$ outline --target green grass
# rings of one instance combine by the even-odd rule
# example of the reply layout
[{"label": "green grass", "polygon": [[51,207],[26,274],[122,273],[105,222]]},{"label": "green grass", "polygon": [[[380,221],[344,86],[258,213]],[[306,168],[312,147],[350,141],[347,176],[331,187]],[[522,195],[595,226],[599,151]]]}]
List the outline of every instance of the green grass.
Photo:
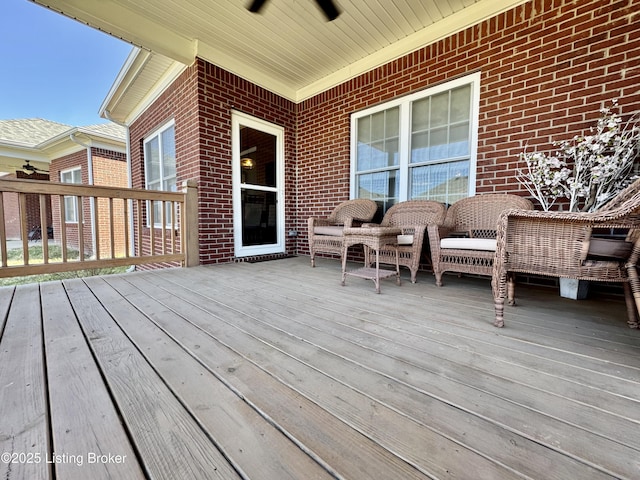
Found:
[{"label": "green grass", "polygon": [[[0,278],[0,286],[5,286],[26,284],[91,276],[124,273],[130,268],[125,266],[123,267],[115,267],[95,269],[86,269],[74,271],[48,274],[31,275],[16,277]],[[23,264],[23,253],[22,248],[12,249],[7,251],[7,261],[8,265],[19,265]],[[42,246],[29,246],[29,260],[30,264],[43,262],[43,251]],[[50,245],[48,257],[50,262],[60,262],[62,259],[62,250],[60,246],[56,245]],[[79,251],[68,249],[67,254],[67,260],[75,260],[79,259]]]}]

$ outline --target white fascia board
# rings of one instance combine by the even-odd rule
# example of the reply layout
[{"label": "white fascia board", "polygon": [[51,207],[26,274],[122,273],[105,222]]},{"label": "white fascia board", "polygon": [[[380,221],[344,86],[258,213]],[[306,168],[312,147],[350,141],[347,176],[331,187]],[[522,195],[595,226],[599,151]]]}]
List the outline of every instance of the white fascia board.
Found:
[{"label": "white fascia board", "polygon": [[150,52],[141,49],[137,47],[133,47],[120,70],[101,105],[98,112],[99,116],[105,118],[105,111],[112,112],[119,102],[121,97],[125,94],[128,87],[135,79],[139,71],[143,68],[151,54]]}]

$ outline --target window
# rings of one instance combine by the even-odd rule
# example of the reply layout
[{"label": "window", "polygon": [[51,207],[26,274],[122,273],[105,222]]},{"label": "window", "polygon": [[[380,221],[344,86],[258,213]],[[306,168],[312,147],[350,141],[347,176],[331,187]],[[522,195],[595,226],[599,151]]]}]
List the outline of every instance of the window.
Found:
[{"label": "window", "polygon": [[[152,134],[144,143],[144,157],[146,188],[151,190],[176,191],[176,165],[175,142],[175,129],[174,122],[171,121]],[[154,222],[156,226],[161,226],[161,202],[153,202]],[[168,203],[166,206],[166,218],[168,222],[171,220],[171,207]]]},{"label": "window", "polygon": [[[65,223],[78,223],[79,217],[77,197],[73,196],[64,196],[65,218]],[[60,172],[60,183],[69,183],[80,184],[82,183],[81,172],[81,167],[67,170]]]},{"label": "window", "polygon": [[370,198],[382,205],[384,213],[392,205],[400,201],[418,199],[429,199],[451,204],[457,200],[474,194],[480,74],[476,73],[351,115],[352,151],[351,185],[353,198]]}]

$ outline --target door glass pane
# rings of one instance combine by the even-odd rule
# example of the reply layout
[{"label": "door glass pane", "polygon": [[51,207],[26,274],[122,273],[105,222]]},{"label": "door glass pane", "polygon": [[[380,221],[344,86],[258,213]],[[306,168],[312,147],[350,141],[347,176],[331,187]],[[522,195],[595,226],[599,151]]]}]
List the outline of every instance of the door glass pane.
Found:
[{"label": "door glass pane", "polygon": [[240,131],[241,151],[240,159],[241,177],[241,183],[246,184],[272,187],[276,186],[276,136],[252,128],[244,127]]},{"label": "door glass pane", "polygon": [[242,240],[243,246],[271,244],[277,243],[276,202],[276,192],[270,192],[248,189],[242,189],[242,217],[243,221]]}]

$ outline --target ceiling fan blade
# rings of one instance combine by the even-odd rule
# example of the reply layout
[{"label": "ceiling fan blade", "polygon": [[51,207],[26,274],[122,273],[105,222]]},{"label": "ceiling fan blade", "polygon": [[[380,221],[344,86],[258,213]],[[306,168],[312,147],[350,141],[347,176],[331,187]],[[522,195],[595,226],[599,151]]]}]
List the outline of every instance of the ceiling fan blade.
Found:
[{"label": "ceiling fan blade", "polygon": [[249,11],[255,13],[259,13],[260,10],[266,2],[266,0],[253,0],[249,7],[248,8]]},{"label": "ceiling fan blade", "polygon": [[316,2],[322,10],[329,21],[336,19],[341,13],[332,0],[316,0]]}]

